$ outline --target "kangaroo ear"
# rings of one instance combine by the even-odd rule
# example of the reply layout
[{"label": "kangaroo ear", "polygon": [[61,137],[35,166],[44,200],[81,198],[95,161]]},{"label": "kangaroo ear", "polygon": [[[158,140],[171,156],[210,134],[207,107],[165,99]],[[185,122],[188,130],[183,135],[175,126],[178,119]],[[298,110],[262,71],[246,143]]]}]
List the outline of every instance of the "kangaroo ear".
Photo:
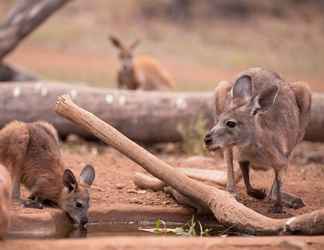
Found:
[{"label": "kangaroo ear", "polygon": [[116,37],[112,35],[111,36],[110,34],[109,39],[114,46],[119,49],[124,49],[124,48],[120,40],[121,39],[119,39]]},{"label": "kangaroo ear", "polygon": [[95,171],[93,167],[91,165],[87,164],[83,169],[81,172],[80,177],[80,183],[87,186],[91,186],[95,178]]},{"label": "kangaroo ear", "polygon": [[68,188],[68,191],[71,192],[76,190],[78,185],[75,177],[73,173],[70,169],[66,169],[64,172],[63,177],[63,183],[66,188]]},{"label": "kangaroo ear", "polygon": [[133,50],[140,44],[140,40],[136,40],[130,45],[129,49],[131,50]]},{"label": "kangaroo ear", "polygon": [[247,75],[244,75],[237,79],[232,88],[231,94],[233,98],[242,98],[247,100],[251,98],[252,96],[252,81],[251,77]]},{"label": "kangaroo ear", "polygon": [[258,95],[254,98],[253,103],[253,107],[251,112],[253,116],[254,115],[259,111],[264,112],[270,109],[271,107],[276,101],[280,89],[279,87],[274,85],[264,90]]}]

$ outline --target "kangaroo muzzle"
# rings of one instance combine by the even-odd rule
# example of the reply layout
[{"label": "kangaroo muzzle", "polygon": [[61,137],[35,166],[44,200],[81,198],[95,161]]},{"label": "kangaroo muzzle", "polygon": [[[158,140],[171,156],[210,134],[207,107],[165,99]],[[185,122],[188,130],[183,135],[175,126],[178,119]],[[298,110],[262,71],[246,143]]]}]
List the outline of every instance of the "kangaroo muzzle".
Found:
[{"label": "kangaroo muzzle", "polygon": [[212,134],[211,132],[208,132],[204,138],[204,142],[206,146],[209,146],[213,143]]}]

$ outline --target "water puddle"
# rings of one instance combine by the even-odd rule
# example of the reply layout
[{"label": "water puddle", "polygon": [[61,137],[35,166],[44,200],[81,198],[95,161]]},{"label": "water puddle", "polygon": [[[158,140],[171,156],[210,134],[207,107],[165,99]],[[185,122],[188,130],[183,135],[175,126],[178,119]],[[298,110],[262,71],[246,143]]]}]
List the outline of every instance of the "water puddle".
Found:
[{"label": "water puddle", "polygon": [[222,226],[215,224],[202,224],[198,221],[192,219],[186,223],[168,222],[160,220],[153,222],[148,222],[144,221],[138,222],[126,222],[91,223],[85,228],[72,228],[68,229],[64,232],[57,232],[53,233],[42,230],[31,233],[29,232],[15,232],[9,233],[8,238],[11,239],[52,239],[75,238],[103,237],[120,236],[133,236],[137,237],[154,236],[158,237],[163,236],[220,236],[235,235],[230,228],[225,228]]}]

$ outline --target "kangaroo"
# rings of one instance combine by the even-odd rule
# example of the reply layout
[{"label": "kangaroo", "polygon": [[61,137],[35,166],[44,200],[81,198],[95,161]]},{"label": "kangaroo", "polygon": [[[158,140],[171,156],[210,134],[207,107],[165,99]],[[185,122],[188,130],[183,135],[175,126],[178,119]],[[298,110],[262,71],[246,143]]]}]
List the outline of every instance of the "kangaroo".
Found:
[{"label": "kangaroo", "polygon": [[11,179],[9,174],[7,170],[4,166],[0,165],[0,238],[4,236],[6,234],[9,223],[10,216],[9,211],[10,204],[11,200]]},{"label": "kangaroo", "polygon": [[5,126],[0,132],[0,163],[6,166],[13,180],[12,197],[19,200],[20,198],[20,183],[24,184],[31,194],[27,200],[23,202],[25,207],[41,208],[45,205],[57,206],[64,210],[69,216],[73,220],[74,224],[83,225],[88,222],[87,212],[89,207],[89,189],[95,177],[95,171],[92,166],[86,165],[81,172],[79,183],[70,169],[65,169],[62,160],[57,132],[51,124],[42,121],[30,123],[26,123],[14,121]]},{"label": "kangaroo", "polygon": [[[256,170],[265,170],[272,169],[274,173],[274,179],[272,187],[268,195],[269,199],[275,201],[272,211],[276,213],[282,212],[282,172],[287,168],[290,155],[297,144],[302,140],[310,118],[311,98],[311,93],[306,83],[299,82],[288,83],[275,73],[261,68],[252,68],[243,72],[232,82],[223,81],[216,87],[215,94],[216,118],[215,125],[205,136],[205,143],[210,152],[220,147],[224,149],[224,156],[227,166],[227,190],[232,193],[236,193],[233,168],[233,159],[238,161],[242,174],[247,194],[258,199],[264,199],[266,195],[264,190],[259,190],[252,187],[249,177],[250,167]],[[300,206],[297,204],[289,204],[293,206]]]},{"label": "kangaroo", "polygon": [[146,56],[138,56],[134,57],[134,50],[139,44],[138,40],[134,42],[128,47],[123,44],[117,37],[110,36],[110,40],[113,46],[119,50],[119,59],[121,62],[121,67],[118,73],[117,82],[118,80],[118,88],[122,89],[137,90],[137,89],[150,91],[151,90],[167,90],[173,88],[174,85],[170,75],[156,60],[150,57]]}]

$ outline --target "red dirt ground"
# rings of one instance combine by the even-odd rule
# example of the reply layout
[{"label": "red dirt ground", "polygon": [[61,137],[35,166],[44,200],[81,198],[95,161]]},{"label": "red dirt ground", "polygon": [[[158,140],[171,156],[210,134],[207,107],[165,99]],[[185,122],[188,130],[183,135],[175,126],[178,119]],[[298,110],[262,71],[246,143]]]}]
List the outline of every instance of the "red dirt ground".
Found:
[{"label": "red dirt ground", "polygon": [[[78,143],[65,143],[63,146],[63,155],[66,166],[71,168],[77,175],[86,163],[90,163],[96,168],[96,178],[92,192],[92,208],[99,210],[108,206],[116,206],[117,204],[142,206],[163,207],[180,207],[169,195],[162,192],[155,192],[147,190],[140,190],[136,188],[132,181],[132,177],[136,171],[144,172],[141,167],[131,161],[112,148],[92,143]],[[273,217],[287,217],[315,210],[324,207],[324,196],[322,195],[324,191],[324,166],[320,164],[315,164],[299,165],[293,164],[289,166],[284,182],[284,190],[301,197],[307,206],[297,210],[285,208],[285,214],[276,215],[269,212],[272,203],[265,201],[259,201],[247,196],[244,191],[242,180],[239,184],[240,200],[247,206],[263,214]],[[252,172],[252,183],[257,187],[269,189],[272,181],[272,173],[268,172]],[[317,144],[305,143],[297,149],[293,162],[297,160],[302,162],[301,157],[307,157],[307,152],[311,153],[315,151],[319,152],[324,146],[323,144]],[[186,156],[175,152],[167,154],[158,154],[159,157],[175,166],[179,166]],[[14,211],[19,210],[19,213],[35,213],[35,210],[18,208],[17,203],[14,207]]]}]

